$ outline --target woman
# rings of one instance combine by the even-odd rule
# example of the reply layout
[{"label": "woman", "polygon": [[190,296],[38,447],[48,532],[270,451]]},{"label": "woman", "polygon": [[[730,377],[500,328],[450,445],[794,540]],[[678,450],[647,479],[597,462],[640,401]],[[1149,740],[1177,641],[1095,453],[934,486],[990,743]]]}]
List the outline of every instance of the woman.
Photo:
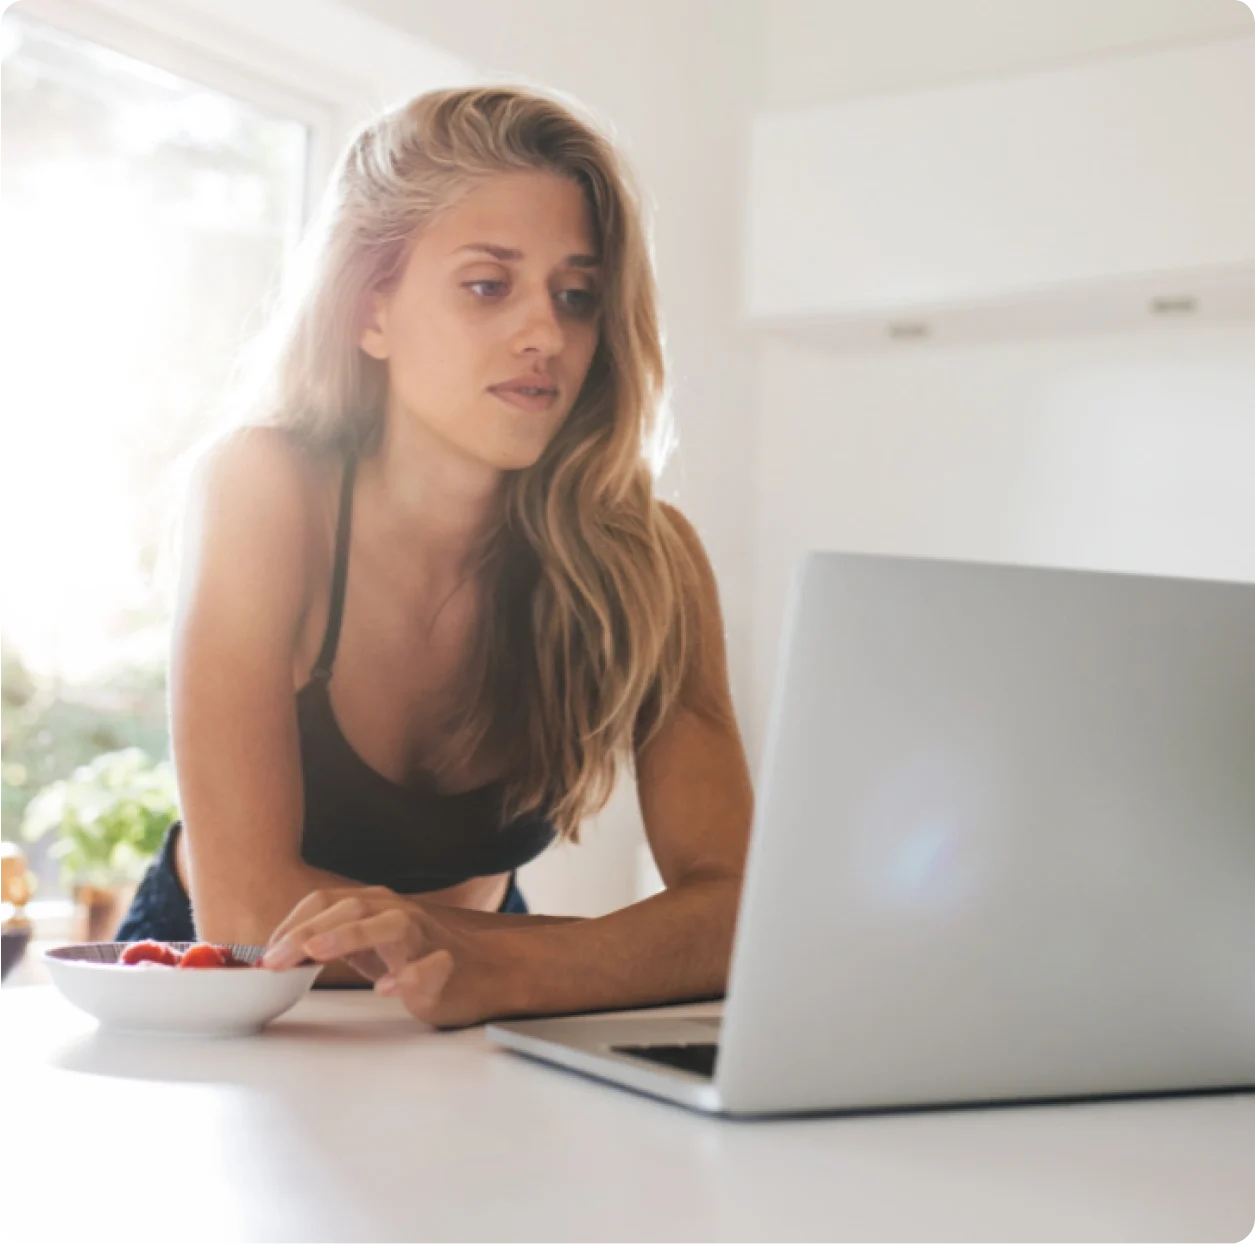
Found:
[{"label": "woman", "polygon": [[[661,438],[662,363],[652,274],[637,207],[609,143],[559,103],[519,89],[477,88],[429,93],[369,124],[346,150],[310,241],[309,277],[288,295],[251,420],[203,459],[189,511],[170,674],[173,741],[184,818],[143,883],[119,937],[269,944],[266,963],[277,968],[308,957],[329,963],[323,981],[371,980],[431,1024],[454,1027],[500,1016],[632,1006],[722,993],[728,966],[753,796],[731,704],[716,586],[698,536],[677,511],[655,500],[646,455]],[[634,764],[646,830],[666,891],[597,920],[528,916],[513,872],[606,803],[622,760]]]}]

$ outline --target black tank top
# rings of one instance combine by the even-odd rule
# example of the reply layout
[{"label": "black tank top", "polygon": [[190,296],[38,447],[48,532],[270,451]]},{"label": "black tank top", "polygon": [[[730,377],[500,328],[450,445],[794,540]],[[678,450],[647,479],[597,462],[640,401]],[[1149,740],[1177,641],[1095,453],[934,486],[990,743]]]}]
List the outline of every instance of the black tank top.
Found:
[{"label": "black tank top", "polygon": [[367,764],[342,735],[330,699],[329,686],[338,645],[346,592],[356,457],[347,456],[343,473],[328,621],[322,648],[309,680],[296,696],[304,792],[303,858],[308,865],[329,870],[365,884],[383,885],[401,893],[416,893],[452,886],[473,877],[510,872],[538,856],[555,838],[555,830],[543,814],[531,814],[502,825],[502,784],[494,783],[463,793],[448,795],[423,792],[393,783]]}]

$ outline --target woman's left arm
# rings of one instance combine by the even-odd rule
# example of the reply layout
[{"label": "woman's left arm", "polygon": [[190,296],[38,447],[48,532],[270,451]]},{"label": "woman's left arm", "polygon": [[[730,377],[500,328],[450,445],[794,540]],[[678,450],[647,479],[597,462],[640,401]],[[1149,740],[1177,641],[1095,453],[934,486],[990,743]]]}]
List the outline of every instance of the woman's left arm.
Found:
[{"label": "woman's left arm", "polygon": [[689,549],[696,571],[693,638],[682,695],[665,722],[636,757],[637,788],[646,832],[665,890],[600,918],[527,930],[513,937],[508,954],[518,962],[506,1002],[515,1015],[631,1007],[722,995],[726,985],[752,813],[753,795],[748,766],[731,699],[722,617],[714,574],[696,531],[675,509],[664,508]]},{"label": "woman's left arm", "polygon": [[[722,619],[714,574],[695,530],[676,510],[664,507],[690,552],[695,567],[693,639],[680,698],[651,740],[636,753],[637,786],[646,832],[665,890],[601,918],[564,920],[466,911],[370,889],[310,896],[275,932],[286,940],[278,966],[307,954],[324,960],[374,948],[390,969],[375,989],[400,996],[417,1017],[441,1027],[463,1026],[494,1018],[627,1008],[722,995],[726,985],[752,814],[753,789],[731,699]],[[320,932],[332,940],[310,942]]]}]

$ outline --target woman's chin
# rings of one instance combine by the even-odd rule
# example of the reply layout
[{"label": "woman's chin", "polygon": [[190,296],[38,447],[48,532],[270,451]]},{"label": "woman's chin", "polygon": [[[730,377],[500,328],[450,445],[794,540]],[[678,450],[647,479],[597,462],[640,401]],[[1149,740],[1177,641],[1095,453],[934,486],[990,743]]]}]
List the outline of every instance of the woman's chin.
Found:
[{"label": "woman's chin", "polygon": [[516,456],[500,468],[503,472],[514,473],[527,470],[535,466],[540,459],[541,454],[537,453],[529,456]]},{"label": "woman's chin", "polygon": [[493,447],[492,453],[485,456],[485,460],[496,469],[503,472],[514,472],[526,470],[536,465],[542,456],[548,441],[525,442],[521,443],[517,440],[512,440]]}]

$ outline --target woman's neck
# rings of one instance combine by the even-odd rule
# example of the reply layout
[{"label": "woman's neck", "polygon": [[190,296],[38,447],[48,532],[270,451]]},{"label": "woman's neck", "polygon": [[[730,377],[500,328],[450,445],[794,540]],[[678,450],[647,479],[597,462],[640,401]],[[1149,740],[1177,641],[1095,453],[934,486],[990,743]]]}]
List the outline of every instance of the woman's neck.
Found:
[{"label": "woman's neck", "polygon": [[472,569],[485,540],[501,519],[503,473],[469,456],[413,419],[389,421],[379,449],[358,465],[359,486],[382,535],[406,554],[411,564],[435,580],[459,579]]}]

